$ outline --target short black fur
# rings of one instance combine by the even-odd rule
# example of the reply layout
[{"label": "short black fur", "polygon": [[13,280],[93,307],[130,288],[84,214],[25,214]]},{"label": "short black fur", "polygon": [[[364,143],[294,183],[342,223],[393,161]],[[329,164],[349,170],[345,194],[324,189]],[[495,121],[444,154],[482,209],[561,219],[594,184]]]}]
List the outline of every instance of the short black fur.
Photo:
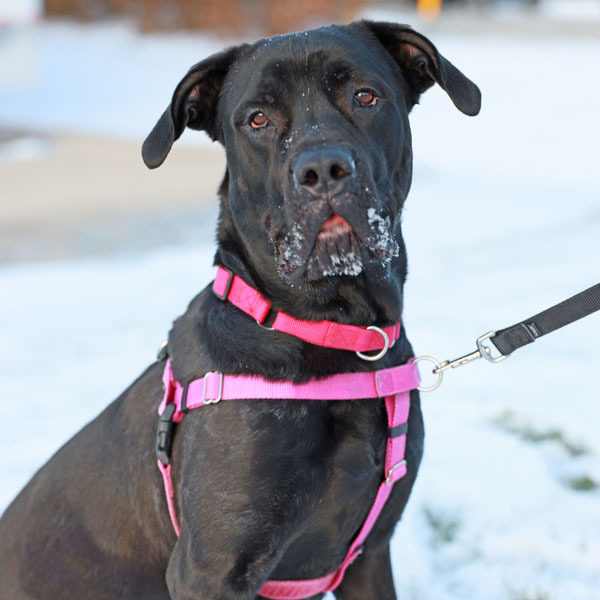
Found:
[{"label": "short black fur", "polygon": [[[223,403],[189,413],[176,429],[172,451],[177,513],[182,530],[178,539],[173,532],[153,451],[157,408],[162,396],[161,378],[164,362],[152,365],[130,388],[50,459],[6,510],[0,525],[0,599],[39,599],[250,600],[266,579],[298,579],[322,576],[338,567],[371,506],[382,477],[387,426],[382,399],[336,402],[256,400]],[[228,49],[195,65],[176,88],[171,103],[143,145],[143,158],[151,169],[160,165],[186,126],[204,130],[226,147],[227,169],[219,194],[221,202],[215,262],[232,270],[270,299],[274,307],[303,319],[327,319],[358,325],[389,325],[401,318],[407,262],[401,231],[401,212],[412,181],[412,152],[408,115],[422,92],[437,81],[464,114],[478,114],[480,90],[442,57],[429,41],[406,26],[364,21],[269,39]],[[407,362],[413,354],[404,330],[395,346],[377,363],[364,362],[350,351],[324,349],[258,326],[251,318],[206,289],[200,293],[170,331],[168,346],[176,378],[184,384],[214,370],[230,374],[247,373],[300,382],[337,373],[379,369]],[[365,551],[349,569],[335,597],[346,600],[393,600],[395,596],[389,556],[389,541],[410,494],[423,452],[423,427],[418,392],[412,392],[407,449],[408,474],[395,485],[392,496],[365,545]]]}]

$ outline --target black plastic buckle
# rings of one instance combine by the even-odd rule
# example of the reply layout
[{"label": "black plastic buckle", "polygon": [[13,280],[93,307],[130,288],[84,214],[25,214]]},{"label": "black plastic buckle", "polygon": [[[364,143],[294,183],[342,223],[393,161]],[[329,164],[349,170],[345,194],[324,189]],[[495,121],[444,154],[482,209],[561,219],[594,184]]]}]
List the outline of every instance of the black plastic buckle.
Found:
[{"label": "black plastic buckle", "polygon": [[227,271],[228,275],[228,279],[225,288],[224,293],[220,296],[213,288],[213,292],[216,297],[222,301],[226,300],[229,294],[231,286],[233,281],[234,273],[230,270],[224,267],[221,268],[226,271]]},{"label": "black plastic buckle", "polygon": [[173,403],[168,403],[163,412],[159,417],[156,438],[156,455],[159,461],[166,467],[170,462],[174,423],[173,422],[173,417],[176,408]]}]

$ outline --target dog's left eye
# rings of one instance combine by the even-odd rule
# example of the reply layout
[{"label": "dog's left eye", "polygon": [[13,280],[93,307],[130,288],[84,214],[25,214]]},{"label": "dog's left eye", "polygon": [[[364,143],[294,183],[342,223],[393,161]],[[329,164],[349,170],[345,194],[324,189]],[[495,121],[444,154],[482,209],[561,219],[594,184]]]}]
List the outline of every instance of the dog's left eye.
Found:
[{"label": "dog's left eye", "polygon": [[250,124],[253,129],[260,129],[266,127],[269,121],[267,117],[264,113],[260,112],[255,112],[250,119]]},{"label": "dog's left eye", "polygon": [[373,107],[377,104],[378,98],[372,91],[368,90],[360,90],[355,93],[355,97],[358,103],[363,106],[368,107]]}]

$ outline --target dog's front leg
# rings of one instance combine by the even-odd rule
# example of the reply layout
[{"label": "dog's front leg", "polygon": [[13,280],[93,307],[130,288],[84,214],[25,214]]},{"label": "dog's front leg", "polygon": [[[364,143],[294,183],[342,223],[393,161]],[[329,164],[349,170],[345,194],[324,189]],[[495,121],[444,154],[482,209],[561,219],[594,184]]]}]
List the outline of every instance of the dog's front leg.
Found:
[{"label": "dog's front leg", "polygon": [[396,600],[389,551],[389,545],[377,551],[367,550],[349,567],[341,584],[335,591],[335,595],[338,600]]}]

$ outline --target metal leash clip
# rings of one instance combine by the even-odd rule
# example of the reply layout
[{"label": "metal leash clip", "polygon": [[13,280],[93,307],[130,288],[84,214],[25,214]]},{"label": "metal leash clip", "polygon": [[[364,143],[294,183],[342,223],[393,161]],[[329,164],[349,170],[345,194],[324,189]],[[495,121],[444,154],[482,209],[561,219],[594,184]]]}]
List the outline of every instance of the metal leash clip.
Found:
[{"label": "metal leash clip", "polygon": [[497,332],[488,332],[476,339],[477,350],[473,352],[452,360],[447,360],[440,363],[437,359],[426,355],[420,356],[413,359],[413,364],[422,361],[429,361],[435,365],[432,373],[437,374],[438,378],[432,386],[421,386],[416,389],[425,392],[434,390],[442,383],[444,371],[451,368],[456,368],[478,359],[483,358],[489,362],[496,363],[508,358],[509,354],[505,355],[501,354],[494,356],[490,347],[484,344],[485,341],[495,336]]}]

